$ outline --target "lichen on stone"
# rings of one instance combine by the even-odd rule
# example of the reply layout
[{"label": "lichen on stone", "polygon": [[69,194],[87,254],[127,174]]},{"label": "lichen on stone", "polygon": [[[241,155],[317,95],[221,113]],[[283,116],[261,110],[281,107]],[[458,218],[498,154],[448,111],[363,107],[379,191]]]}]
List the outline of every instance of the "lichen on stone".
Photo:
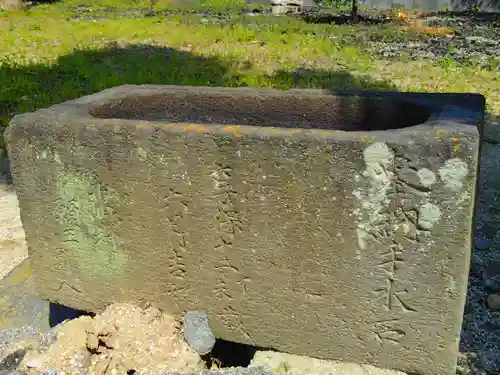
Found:
[{"label": "lichen on stone", "polygon": [[126,254],[118,247],[118,240],[110,227],[105,221],[112,214],[113,208],[118,199],[111,189],[105,187],[93,176],[66,170],[58,172],[58,188],[59,198],[57,202],[56,215],[62,228],[64,247],[70,252],[73,263],[81,273],[98,277],[113,277],[124,271],[128,260]]}]

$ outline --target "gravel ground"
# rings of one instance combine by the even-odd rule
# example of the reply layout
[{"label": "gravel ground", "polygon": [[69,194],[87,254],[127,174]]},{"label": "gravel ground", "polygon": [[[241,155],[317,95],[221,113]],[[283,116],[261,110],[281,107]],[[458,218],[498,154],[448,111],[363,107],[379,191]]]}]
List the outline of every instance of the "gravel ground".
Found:
[{"label": "gravel ground", "polygon": [[[376,54],[383,57],[393,59],[401,58],[413,60],[429,59],[434,60],[443,59],[443,64],[452,61],[460,63],[473,64],[484,69],[500,70],[500,13],[478,14],[468,14],[443,12],[426,15],[408,22],[400,22],[402,28],[406,28],[413,32],[409,34],[389,32],[372,33],[365,33],[361,31],[358,35],[348,36],[342,42],[357,44],[362,43]],[[328,12],[322,11],[307,13],[301,16],[309,23],[324,23],[345,24],[350,22],[351,18],[349,12]],[[361,14],[361,25],[366,24],[373,25],[396,22],[389,15],[388,11],[370,11]],[[423,28],[427,28],[428,33],[422,32]]]},{"label": "gravel ground", "polygon": [[423,18],[427,26],[438,28],[450,28],[455,34],[439,36],[422,35],[417,40],[397,41],[368,41],[374,51],[383,56],[391,58],[404,56],[413,59],[434,59],[449,58],[461,63],[472,63],[484,68],[500,70],[500,13],[481,17],[466,15],[455,15],[449,14],[433,15]]}]

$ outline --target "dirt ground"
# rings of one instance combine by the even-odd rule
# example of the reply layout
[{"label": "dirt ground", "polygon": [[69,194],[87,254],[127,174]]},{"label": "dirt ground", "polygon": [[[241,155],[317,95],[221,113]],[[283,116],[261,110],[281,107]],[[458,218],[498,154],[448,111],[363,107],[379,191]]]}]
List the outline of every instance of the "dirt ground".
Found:
[{"label": "dirt ground", "polygon": [[84,316],[67,322],[53,329],[49,334],[52,338],[45,338],[45,342],[27,354],[18,368],[28,374],[33,375],[56,370],[65,372],[72,375],[108,375],[120,374],[157,375],[169,371],[185,373],[197,373],[206,368],[206,364],[197,353],[185,343],[182,332],[182,325],[171,316],[162,313],[153,307],[141,308],[124,304],[117,304],[109,307],[101,314],[94,317]]},{"label": "dirt ground", "polygon": [[8,183],[9,177],[6,171],[7,167],[5,160],[0,155],[0,279],[4,278],[8,273],[26,259],[28,253],[25,239],[25,235],[19,215],[18,201],[12,185]]}]

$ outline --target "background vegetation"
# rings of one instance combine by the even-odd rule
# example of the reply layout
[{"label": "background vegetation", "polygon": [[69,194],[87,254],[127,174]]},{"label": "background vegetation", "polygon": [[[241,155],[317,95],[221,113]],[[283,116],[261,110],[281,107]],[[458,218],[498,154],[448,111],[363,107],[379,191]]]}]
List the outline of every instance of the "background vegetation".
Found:
[{"label": "background vegetation", "polygon": [[451,40],[449,36],[434,34],[428,30],[419,30],[400,22],[361,23],[356,25],[314,22],[292,17],[277,17],[264,13],[248,12],[253,9],[240,0],[184,0],[180,1],[158,0],[152,14],[148,0],[70,0],[27,7],[21,11],[0,12],[0,132],[15,114],[34,110],[121,84],[163,84],[266,87],[287,88],[296,87],[342,89],[398,90],[444,92],[480,92],[486,96],[492,121],[500,114],[500,103],[498,62],[493,56],[487,64],[475,62],[473,58],[459,61],[451,51],[434,58],[414,58],[404,52],[391,56],[381,54],[382,46],[402,46],[420,43],[423,52],[438,42],[446,51]]}]

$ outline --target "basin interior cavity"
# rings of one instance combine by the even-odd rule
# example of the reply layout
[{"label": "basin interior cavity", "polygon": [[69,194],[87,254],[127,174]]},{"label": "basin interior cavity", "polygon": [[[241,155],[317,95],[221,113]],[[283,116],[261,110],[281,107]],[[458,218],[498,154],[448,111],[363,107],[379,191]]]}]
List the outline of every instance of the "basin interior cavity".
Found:
[{"label": "basin interior cavity", "polygon": [[121,119],[178,123],[188,123],[234,125],[244,125],[264,127],[296,128],[353,131],[389,130],[405,128],[426,122],[430,115],[428,108],[418,104],[386,97],[346,95],[323,95],[319,96],[307,95],[264,95],[248,94],[244,95],[187,93],[177,94],[168,93],[158,95],[127,97],[121,100],[94,107],[90,112],[94,117],[108,119],[112,118]]}]

